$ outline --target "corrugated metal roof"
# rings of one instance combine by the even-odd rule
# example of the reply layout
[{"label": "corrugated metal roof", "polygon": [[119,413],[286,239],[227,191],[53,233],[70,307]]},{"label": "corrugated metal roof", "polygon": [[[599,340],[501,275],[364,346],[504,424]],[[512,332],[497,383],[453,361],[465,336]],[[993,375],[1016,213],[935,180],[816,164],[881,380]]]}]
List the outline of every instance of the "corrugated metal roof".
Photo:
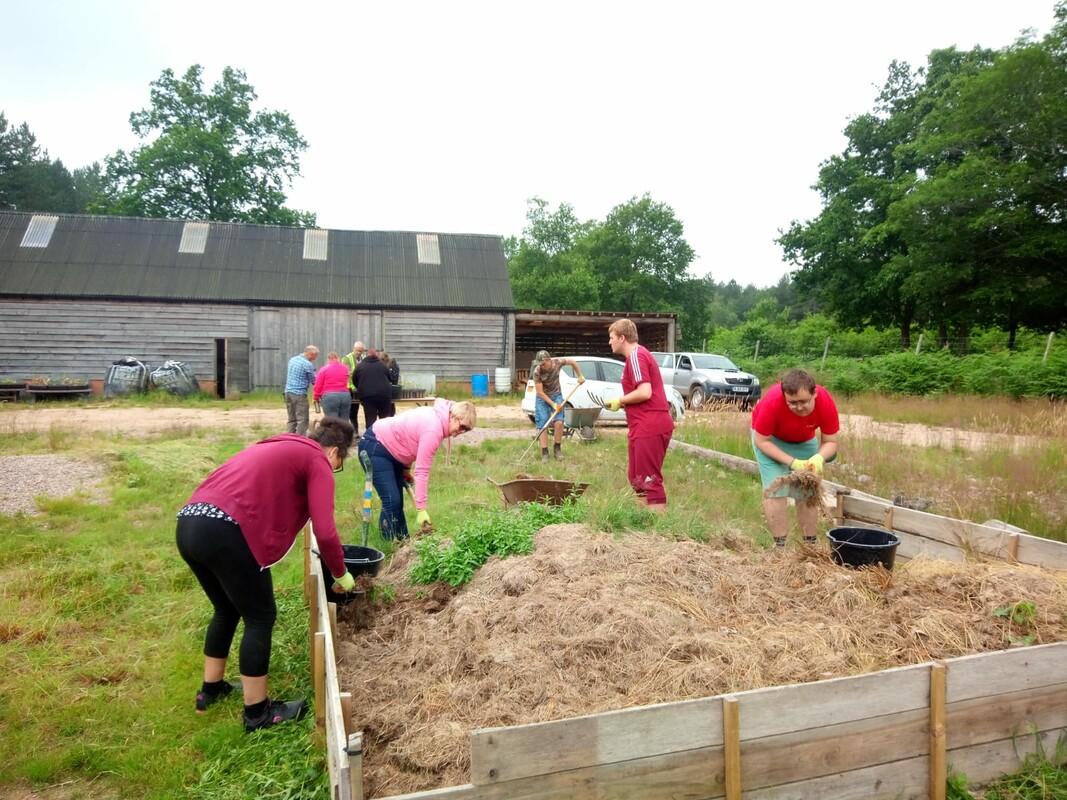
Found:
[{"label": "corrugated metal roof", "polygon": [[[309,258],[304,229],[235,223],[188,223],[184,221],[56,214],[53,234],[45,246],[22,247],[35,215],[18,212],[0,212],[0,295],[150,299],[330,306],[510,309],[514,305],[500,236],[436,233],[439,264],[420,263],[418,232],[323,230],[321,251],[314,244]],[[192,231],[203,235],[203,252],[186,252],[181,243],[191,244]]]},{"label": "corrugated metal roof", "polygon": [[50,215],[34,215],[30,220],[21,242],[21,247],[38,248],[43,248],[47,247],[58,220],[58,216]]}]

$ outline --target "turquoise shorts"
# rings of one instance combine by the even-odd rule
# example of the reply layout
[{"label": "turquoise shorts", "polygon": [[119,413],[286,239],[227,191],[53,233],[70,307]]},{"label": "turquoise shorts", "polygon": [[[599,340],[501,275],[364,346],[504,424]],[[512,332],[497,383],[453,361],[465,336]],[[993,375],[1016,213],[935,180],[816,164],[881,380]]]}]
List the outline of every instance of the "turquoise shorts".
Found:
[{"label": "turquoise shorts", "polygon": [[[761,451],[755,444],[755,433],[753,430],[751,437],[753,449],[759,469],[762,485],[765,491],[776,479],[790,474],[791,470],[789,466],[776,461],[772,459]],[[806,459],[816,454],[819,448],[819,442],[817,437],[803,442],[787,442],[772,436],[770,441],[795,459]],[[790,486],[782,486],[770,496],[777,497],[799,497]]]}]

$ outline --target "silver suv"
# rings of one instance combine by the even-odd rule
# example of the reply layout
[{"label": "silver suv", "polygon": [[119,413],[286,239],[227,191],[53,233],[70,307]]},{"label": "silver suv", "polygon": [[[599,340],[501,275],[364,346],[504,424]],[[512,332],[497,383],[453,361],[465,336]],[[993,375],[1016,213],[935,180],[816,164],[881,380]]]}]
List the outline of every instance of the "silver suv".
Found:
[{"label": "silver suv", "polygon": [[674,387],[686,400],[692,409],[699,410],[707,403],[738,403],[744,410],[753,405],[761,396],[761,387],[757,377],[741,370],[727,357],[715,354],[688,352],[653,352],[652,356],[656,359],[665,385]]}]

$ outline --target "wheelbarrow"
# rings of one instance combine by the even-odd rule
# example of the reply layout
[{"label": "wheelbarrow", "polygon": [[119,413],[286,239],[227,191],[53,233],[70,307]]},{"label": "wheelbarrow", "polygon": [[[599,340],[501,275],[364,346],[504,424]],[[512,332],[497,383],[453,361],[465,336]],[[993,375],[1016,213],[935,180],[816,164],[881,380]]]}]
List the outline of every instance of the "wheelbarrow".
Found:
[{"label": "wheelbarrow", "polygon": [[561,505],[566,499],[581,496],[590,484],[580,483],[570,481],[531,477],[527,478],[520,478],[502,483],[498,483],[487,476],[487,480],[500,490],[506,507],[523,502],[535,502],[553,505]]},{"label": "wheelbarrow", "polygon": [[576,434],[582,442],[593,442],[597,437],[594,427],[603,409],[599,406],[588,408],[576,408],[568,406],[564,410],[564,437],[570,437]]}]

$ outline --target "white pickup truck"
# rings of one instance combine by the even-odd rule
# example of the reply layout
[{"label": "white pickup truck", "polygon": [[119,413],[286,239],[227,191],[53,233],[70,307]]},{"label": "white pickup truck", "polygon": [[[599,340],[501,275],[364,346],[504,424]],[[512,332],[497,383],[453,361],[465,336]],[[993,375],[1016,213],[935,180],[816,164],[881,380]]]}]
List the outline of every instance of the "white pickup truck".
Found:
[{"label": "white pickup truck", "polygon": [[754,405],[761,395],[761,387],[757,377],[741,370],[727,357],[715,354],[688,352],[653,352],[652,356],[656,359],[665,385],[675,388],[685,399],[692,409],[699,410],[707,403],[735,403],[746,409]]}]

